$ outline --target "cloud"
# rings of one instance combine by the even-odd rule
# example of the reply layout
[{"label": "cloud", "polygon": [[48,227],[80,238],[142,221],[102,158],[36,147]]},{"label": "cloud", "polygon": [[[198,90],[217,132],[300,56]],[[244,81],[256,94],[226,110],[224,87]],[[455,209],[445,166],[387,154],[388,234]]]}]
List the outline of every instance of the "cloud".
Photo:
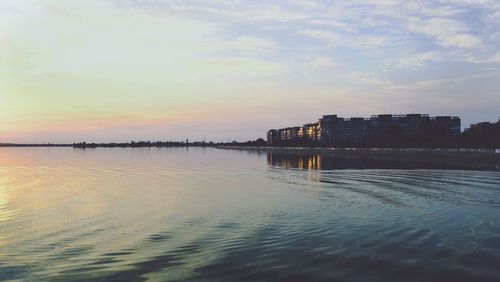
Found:
[{"label": "cloud", "polygon": [[277,48],[277,44],[274,41],[266,39],[245,35],[239,35],[235,40],[231,47],[236,49],[238,51],[243,54],[256,55],[263,55],[267,56],[271,55],[273,51]]},{"label": "cloud", "polygon": [[316,57],[312,60],[311,64],[312,66],[317,67],[337,67],[341,64],[328,57]]},{"label": "cloud", "polygon": [[412,69],[426,66],[430,61],[446,60],[448,58],[448,54],[436,51],[427,51],[429,52],[415,53],[404,55],[398,57],[393,64],[393,67],[398,69],[401,68]]},{"label": "cloud", "polygon": [[380,78],[379,76],[372,74],[363,73],[357,72],[349,72],[347,76],[350,80],[357,84],[368,85],[385,86],[389,86],[393,85],[393,83],[387,79]]},{"label": "cloud", "polygon": [[423,34],[435,38],[438,44],[445,47],[473,48],[482,46],[482,40],[477,36],[470,34],[466,25],[459,21],[445,18],[430,18],[432,19],[421,21],[423,20],[416,20],[408,25],[409,32],[410,31]]},{"label": "cloud", "polygon": [[386,36],[369,35],[363,34],[365,35],[345,34],[324,30],[315,30],[302,30],[298,33],[315,39],[327,42],[331,46],[348,46],[354,48],[364,49],[381,47],[389,45],[391,42],[393,40]]},{"label": "cloud", "polygon": [[301,30],[300,29],[299,34],[307,36],[316,39],[324,41],[330,44],[331,45],[338,45],[343,44],[341,35],[335,32],[322,30]]}]

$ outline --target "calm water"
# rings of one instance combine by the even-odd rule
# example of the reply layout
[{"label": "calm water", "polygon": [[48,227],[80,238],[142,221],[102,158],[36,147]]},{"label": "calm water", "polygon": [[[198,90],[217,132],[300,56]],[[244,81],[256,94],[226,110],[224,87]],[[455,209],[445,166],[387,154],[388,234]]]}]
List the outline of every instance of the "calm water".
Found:
[{"label": "calm water", "polygon": [[500,172],[426,168],[419,164],[417,169],[380,164],[360,165],[365,169],[357,169],[351,163],[319,156],[267,154],[211,149],[111,149],[77,150],[69,148],[0,148],[0,280],[55,281],[81,280],[86,281],[171,281],[186,280],[247,281],[266,280],[299,281],[500,281]]}]

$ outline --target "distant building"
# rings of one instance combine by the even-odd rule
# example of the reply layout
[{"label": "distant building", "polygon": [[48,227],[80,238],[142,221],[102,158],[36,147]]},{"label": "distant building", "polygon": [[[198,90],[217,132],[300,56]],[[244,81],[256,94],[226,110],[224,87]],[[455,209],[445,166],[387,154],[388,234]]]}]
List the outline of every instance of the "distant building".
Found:
[{"label": "distant building", "polygon": [[279,145],[312,145],[348,147],[377,146],[404,146],[428,144],[444,144],[460,134],[460,117],[444,116],[431,117],[427,114],[385,114],[373,115],[369,118],[358,117],[344,118],[332,114],[323,116],[317,122],[305,124],[301,127],[291,127],[268,131],[268,144]]},{"label": "distant building", "polygon": [[427,132],[430,126],[430,118],[428,114],[408,114],[407,117],[407,125],[408,133],[414,135],[419,135],[423,134]]},{"label": "distant building", "polygon": [[464,147],[481,148],[485,148],[500,149],[500,120],[495,123],[488,122],[484,122],[473,124],[468,128],[464,132],[461,137],[462,144]]},{"label": "distant building", "polygon": [[361,145],[365,143],[367,135],[366,134],[366,128],[367,126],[364,118],[360,117],[353,117],[355,118],[350,118],[349,121],[345,121],[346,127],[346,133],[344,133],[345,138],[346,142],[357,146],[357,145]]},{"label": "distant building", "polygon": [[469,128],[468,128],[464,131],[467,132],[479,135],[483,135],[491,133],[495,133],[496,131],[500,130],[500,119],[498,122],[494,123],[488,122],[484,122],[473,124],[471,124]]},{"label": "distant building", "polygon": [[288,141],[295,140],[298,138],[300,127],[287,127],[289,128],[280,129],[279,128],[278,133],[280,141]]},{"label": "distant building", "polygon": [[274,129],[272,129],[267,132],[267,144],[270,145],[274,145],[278,144],[278,143],[280,139],[278,134],[278,130]]},{"label": "distant building", "polygon": [[311,142],[320,141],[321,137],[321,127],[319,122],[315,123],[305,124],[303,127],[303,131],[305,135],[306,140]]},{"label": "distant building", "polygon": [[333,144],[336,142],[336,138],[338,138],[337,134],[339,129],[340,120],[342,120],[342,118],[338,118],[337,115],[324,115],[319,121],[319,125],[321,129],[321,143],[324,144]]},{"label": "distant building", "polygon": [[460,134],[461,130],[461,122],[459,117],[443,116],[438,116],[436,117],[431,119],[432,126],[433,126],[436,132],[442,133],[449,136],[456,136]]}]

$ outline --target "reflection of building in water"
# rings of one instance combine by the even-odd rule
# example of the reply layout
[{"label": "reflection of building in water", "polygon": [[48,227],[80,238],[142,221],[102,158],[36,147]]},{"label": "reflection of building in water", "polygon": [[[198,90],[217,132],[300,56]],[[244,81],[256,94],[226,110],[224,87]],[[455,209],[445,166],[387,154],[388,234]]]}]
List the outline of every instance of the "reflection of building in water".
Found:
[{"label": "reflection of building in water", "polygon": [[492,170],[497,170],[498,163],[494,160],[477,159],[475,160],[468,157],[464,157],[460,158],[443,156],[439,157],[424,153],[417,153],[412,155],[396,153],[388,153],[373,151],[366,153],[353,151],[347,152],[331,153],[325,154],[297,152],[267,152],[267,162],[270,166],[288,169],[306,170],[311,171],[341,169],[455,169]]},{"label": "reflection of building in water", "polygon": [[275,166],[288,169],[295,169],[302,170],[306,169],[311,170],[322,170],[321,163],[321,155],[317,154],[305,155],[293,155],[282,153],[275,153],[269,152],[267,155],[267,161],[269,165]]},{"label": "reflection of building in water", "polygon": [[336,115],[325,115],[315,123],[309,123],[299,127],[291,127],[275,130],[269,130],[267,134],[267,142],[271,145],[299,145],[346,146],[360,147],[358,146],[407,146],[411,145],[416,146],[436,143],[448,141],[460,134],[460,117],[443,116],[431,117],[426,114],[406,114],[402,115],[384,114],[379,115],[373,115],[369,118],[356,117],[350,118],[343,118]]},{"label": "reflection of building in water", "polygon": [[319,182],[321,179],[321,172],[322,156],[318,154],[296,155],[280,153],[273,153],[271,152],[267,154],[267,161],[269,165],[276,167],[287,169],[296,169],[300,171],[307,171],[307,180]]},{"label": "reflection of building in water", "polygon": [[312,170],[313,169],[321,170],[321,159],[320,155],[311,155],[313,156],[309,156],[308,161],[308,169]]}]

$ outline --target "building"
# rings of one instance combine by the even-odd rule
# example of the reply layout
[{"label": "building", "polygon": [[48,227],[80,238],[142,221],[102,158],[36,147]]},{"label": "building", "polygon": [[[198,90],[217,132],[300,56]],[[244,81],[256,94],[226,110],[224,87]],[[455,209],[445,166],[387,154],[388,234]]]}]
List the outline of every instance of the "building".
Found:
[{"label": "building", "polygon": [[473,124],[468,128],[464,132],[461,137],[462,144],[464,147],[481,148],[485,148],[500,149],[500,119],[497,123],[488,122],[484,122]]},{"label": "building", "polygon": [[435,133],[438,133],[443,134],[449,136],[456,136],[460,135],[461,129],[461,122],[459,117],[443,116],[438,116],[434,118],[431,118],[431,124],[433,128]]},{"label": "building", "polygon": [[290,127],[276,130],[269,130],[268,135],[268,144],[291,145],[347,147],[376,147],[427,146],[448,144],[450,140],[460,134],[460,117],[444,116],[431,117],[427,114],[385,114],[373,115],[369,118],[358,117],[348,118],[339,117],[334,114],[322,116],[317,122],[305,124],[301,127]]},{"label": "building", "polygon": [[350,118],[349,121],[345,121],[347,127],[344,134],[344,139],[347,144],[351,144],[357,146],[365,144],[366,140],[366,123],[364,118],[360,117],[353,117],[355,118]]},{"label": "building", "polygon": [[319,122],[314,123],[306,124],[303,127],[304,136],[307,141],[312,142],[319,142],[321,139],[321,127]]},{"label": "building", "polygon": [[429,129],[430,125],[430,118],[428,114],[408,114],[407,117],[407,130],[409,134],[413,135],[417,135],[424,134]]},{"label": "building", "polygon": [[289,127],[287,128],[281,129],[279,130],[280,134],[280,140],[283,141],[289,141],[296,140],[298,137],[300,129],[300,127]]},{"label": "building", "polygon": [[471,124],[471,126],[464,131],[474,133],[476,134],[481,135],[487,134],[491,132],[494,132],[500,128],[500,119],[499,121],[495,123],[487,122],[483,122],[475,124]]},{"label": "building", "polygon": [[277,145],[279,140],[278,130],[274,129],[272,129],[267,132],[267,144],[270,145]]},{"label": "building", "polygon": [[343,119],[338,117],[337,115],[325,115],[320,119],[319,120],[319,126],[321,130],[320,140],[323,145],[333,144],[336,143],[336,138],[338,138],[338,133],[340,121]]}]

